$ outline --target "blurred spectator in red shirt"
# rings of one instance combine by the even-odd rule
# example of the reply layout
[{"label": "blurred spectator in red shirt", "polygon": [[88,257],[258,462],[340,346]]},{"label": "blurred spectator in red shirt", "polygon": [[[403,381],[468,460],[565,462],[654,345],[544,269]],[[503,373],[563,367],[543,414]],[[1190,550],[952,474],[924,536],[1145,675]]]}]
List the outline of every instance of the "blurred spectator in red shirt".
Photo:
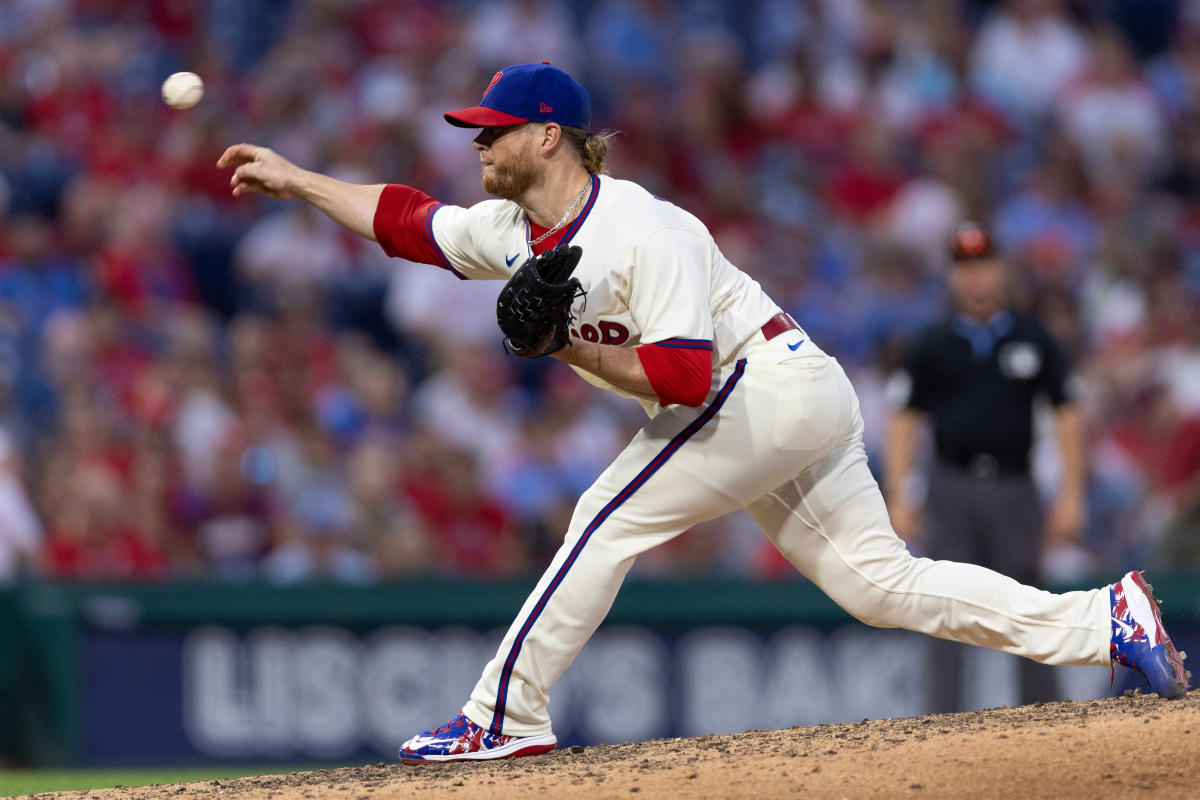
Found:
[{"label": "blurred spectator in red shirt", "polygon": [[528,567],[526,548],[512,517],[497,501],[485,493],[480,483],[477,462],[470,452],[462,448],[442,447],[433,456],[428,472],[409,481],[407,488],[408,494],[423,523],[431,533],[438,570],[448,575],[499,576],[518,574]]},{"label": "blurred spectator in red shirt", "polygon": [[126,581],[158,580],[168,577],[168,558],[158,542],[127,520],[119,481],[115,474],[99,465],[79,465],[65,473],[56,475],[53,480],[62,482],[57,502],[49,506],[43,571],[50,578],[68,580]]},{"label": "blurred spectator in red shirt", "polygon": [[867,227],[879,222],[904,184],[906,177],[898,162],[895,146],[890,133],[878,122],[863,120],[853,132],[848,159],[832,178],[829,191],[830,208],[853,223]]}]

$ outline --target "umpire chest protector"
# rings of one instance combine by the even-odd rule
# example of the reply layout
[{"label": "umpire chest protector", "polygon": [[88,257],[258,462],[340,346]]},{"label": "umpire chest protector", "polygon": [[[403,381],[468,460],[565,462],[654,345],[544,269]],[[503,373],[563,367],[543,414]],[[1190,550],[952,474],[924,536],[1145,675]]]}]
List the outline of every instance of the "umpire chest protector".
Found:
[{"label": "umpire chest protector", "polygon": [[1041,395],[1055,407],[1067,401],[1065,357],[1048,332],[1032,317],[1002,311],[985,324],[959,315],[950,318],[922,332],[914,342],[904,366],[910,385],[906,406],[931,416],[937,454],[943,462],[969,469],[982,458],[992,459],[1000,473],[1026,473],[1033,437],[1034,402]]}]

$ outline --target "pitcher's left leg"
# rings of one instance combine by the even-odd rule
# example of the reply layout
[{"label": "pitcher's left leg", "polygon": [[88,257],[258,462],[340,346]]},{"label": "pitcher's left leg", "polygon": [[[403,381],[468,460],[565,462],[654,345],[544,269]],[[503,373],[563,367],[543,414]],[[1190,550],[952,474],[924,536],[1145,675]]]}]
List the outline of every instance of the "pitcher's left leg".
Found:
[{"label": "pitcher's left leg", "polygon": [[1108,589],[1053,594],[1026,586],[979,566],[913,557],[891,528],[884,501],[867,465],[860,437],[854,437],[835,452],[747,509],[785,556],[843,608],[867,624],[879,627],[901,627],[956,641],[990,647],[1052,664],[1109,665],[1110,605]]},{"label": "pitcher's left leg", "polygon": [[1099,589],[1055,594],[1030,587],[980,566],[912,557],[892,530],[883,498],[868,468],[861,436],[861,417],[857,414],[852,431],[837,449],[750,506],[748,510],[783,554],[843,608],[867,624],[882,627],[901,627],[952,640],[994,648],[1048,664],[1108,666],[1117,662],[1138,670],[1161,697],[1180,697],[1186,693],[1191,677],[1183,665],[1185,655],[1175,649],[1162,624],[1155,597],[1140,573],[1131,572],[1115,584]]}]

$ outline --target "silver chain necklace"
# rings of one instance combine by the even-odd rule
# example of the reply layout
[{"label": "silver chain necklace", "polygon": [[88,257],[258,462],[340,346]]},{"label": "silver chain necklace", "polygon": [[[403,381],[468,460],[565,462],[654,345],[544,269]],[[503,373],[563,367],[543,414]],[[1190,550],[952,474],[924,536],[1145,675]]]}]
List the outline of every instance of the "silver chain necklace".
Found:
[{"label": "silver chain necklace", "polygon": [[576,196],[567,209],[563,216],[557,224],[535,239],[527,240],[528,245],[531,247],[538,244],[559,230],[568,220],[573,212],[588,190],[592,183],[590,177],[588,181]]}]

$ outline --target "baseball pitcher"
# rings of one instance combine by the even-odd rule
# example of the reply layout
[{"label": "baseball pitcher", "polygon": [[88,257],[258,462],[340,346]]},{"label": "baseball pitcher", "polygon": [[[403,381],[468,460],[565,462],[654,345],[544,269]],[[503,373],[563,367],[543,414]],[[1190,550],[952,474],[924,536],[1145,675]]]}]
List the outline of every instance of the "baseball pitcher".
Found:
[{"label": "baseball pitcher", "polygon": [[463,279],[507,280],[497,311],[508,351],[525,358],[548,355],[569,364],[587,381],[641,402],[650,420],[579,500],[562,546],[528,598],[461,712],[443,726],[424,731],[403,744],[399,757],[406,762],[495,759],[544,753],[557,745],[546,707],[550,688],[603,620],[634,558],[696,524],[745,507],[784,556],[848,612],[874,627],[900,627],[1017,654],[1048,664],[1132,665],[1164,697],[1182,696],[1190,678],[1164,629],[1150,588],[1137,571],[1104,588],[1060,594],[1037,590],[977,566],[912,557],[892,530],[881,493],[868,469],[858,400],[842,368],[748,276],[728,261],[698,218],[635,184],[605,175],[606,138],[591,133],[590,102],[586,90],[562,70],[543,62],[509,66],[494,75],[478,105],[444,114],[450,124],[479,131],[472,143],[481,163],[483,189],[496,198],[465,208],[447,205],[407,185],[353,185],[299,168],[266,148],[244,143],[227,148],[217,166],[234,166],[231,191],[303,199],[394,256],[443,267]]}]

